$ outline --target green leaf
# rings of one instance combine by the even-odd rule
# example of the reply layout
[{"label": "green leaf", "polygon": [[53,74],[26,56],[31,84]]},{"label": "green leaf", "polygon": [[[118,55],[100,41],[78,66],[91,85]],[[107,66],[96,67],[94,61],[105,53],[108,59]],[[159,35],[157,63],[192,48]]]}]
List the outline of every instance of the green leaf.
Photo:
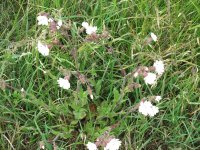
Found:
[{"label": "green leaf", "polygon": [[81,107],[85,106],[87,103],[87,102],[88,96],[87,98],[88,93],[82,90],[82,88],[80,88],[79,96],[80,102]]},{"label": "green leaf", "polygon": [[99,95],[100,93],[102,82],[102,80],[98,80],[97,84],[95,86],[96,95]]},{"label": "green leaf", "polygon": [[75,119],[79,120],[83,119],[86,115],[86,110],[82,108],[76,111],[73,111],[73,113],[75,117]]},{"label": "green leaf", "polygon": [[119,92],[115,87],[113,91],[114,95],[114,98],[113,103],[115,103],[119,100],[120,96],[120,93]]}]

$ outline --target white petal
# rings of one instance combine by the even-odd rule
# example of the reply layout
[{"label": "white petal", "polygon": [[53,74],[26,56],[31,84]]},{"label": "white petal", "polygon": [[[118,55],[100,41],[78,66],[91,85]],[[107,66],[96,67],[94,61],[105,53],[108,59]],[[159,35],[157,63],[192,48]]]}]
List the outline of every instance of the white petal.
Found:
[{"label": "white petal", "polygon": [[162,98],[161,96],[156,96],[155,101],[159,102]]},{"label": "white petal", "polygon": [[147,101],[143,102],[140,102],[139,111],[141,113],[145,116],[150,115],[148,116],[152,117],[159,112],[158,107],[152,105],[151,102]]},{"label": "white petal", "polygon": [[96,25],[95,27],[91,26],[88,26],[86,29],[86,33],[89,35],[93,33],[96,33],[97,29]]},{"label": "white petal", "polygon": [[139,72],[135,72],[133,76],[136,78],[136,76],[137,78],[139,74],[137,73]]},{"label": "white petal", "polygon": [[155,61],[153,66],[155,67],[155,71],[158,75],[162,75],[164,72],[164,62],[160,60],[157,60]]},{"label": "white petal", "polygon": [[153,33],[151,32],[150,34],[152,39],[154,39],[152,40],[156,42],[157,40],[157,36]]},{"label": "white petal", "polygon": [[86,144],[86,145],[88,149],[89,150],[97,150],[97,147],[94,143],[88,142],[88,144]]},{"label": "white petal", "polygon": [[154,85],[156,82],[156,74],[152,73],[148,73],[146,77],[145,76],[144,80],[146,84]]},{"label": "white petal", "polygon": [[38,25],[46,25],[47,27],[48,23],[48,18],[45,16],[39,16],[37,17]]},{"label": "white petal", "polygon": [[49,22],[53,22],[54,21],[53,18],[49,18],[48,21]]},{"label": "white petal", "polygon": [[37,47],[39,52],[44,56],[48,56],[49,54],[49,49],[47,45],[43,44],[39,41],[38,40],[38,44]]},{"label": "white petal", "polygon": [[60,26],[61,28],[62,24],[62,20],[60,20],[57,22],[58,26]]},{"label": "white petal", "polygon": [[23,87],[21,90],[21,92],[24,92],[25,91]]},{"label": "white petal", "polygon": [[82,22],[82,26],[85,28],[86,28],[90,25],[86,22]]},{"label": "white petal", "polygon": [[94,97],[91,93],[90,98],[93,100]]},{"label": "white petal", "polygon": [[119,139],[115,139],[115,138],[111,140],[106,146],[105,148],[104,146],[104,150],[118,150],[121,145],[121,141]]},{"label": "white petal", "polygon": [[68,80],[67,79],[59,78],[59,80],[57,80],[58,83],[61,88],[65,89],[69,89],[70,88],[70,84]]}]

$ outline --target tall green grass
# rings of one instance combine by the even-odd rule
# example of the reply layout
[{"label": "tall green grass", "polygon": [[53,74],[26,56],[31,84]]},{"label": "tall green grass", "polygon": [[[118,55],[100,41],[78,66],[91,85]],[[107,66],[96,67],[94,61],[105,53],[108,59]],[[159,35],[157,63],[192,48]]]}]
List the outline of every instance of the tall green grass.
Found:
[{"label": "tall green grass", "polygon": [[[107,128],[123,118],[124,112],[136,104],[144,97],[151,95],[160,95],[164,98],[159,105],[160,113],[152,118],[145,117],[136,112],[129,114],[112,133],[123,142],[121,149],[145,149],[149,150],[162,149],[200,149],[200,102],[199,75],[200,55],[199,44],[200,2],[196,0],[163,1],[159,0],[123,0],[119,1],[115,0],[72,0],[68,1],[62,0],[7,0],[0,3],[0,78],[5,80],[9,86],[4,90],[0,90],[0,149],[4,150],[13,149],[19,150],[28,149],[34,150],[39,148],[39,142],[44,141],[48,150],[52,148],[50,141],[57,137],[56,144],[59,149],[85,149],[84,136],[87,141],[93,141],[103,133]],[[38,54],[35,44],[39,33],[36,18],[38,13],[44,11],[62,17],[63,20],[71,20],[72,24],[71,36],[69,40],[62,39],[66,49],[54,48],[49,57],[45,58]],[[122,88],[123,78],[120,72],[123,67],[128,74],[139,65],[151,65],[155,59],[164,59],[166,66],[166,71],[158,83],[156,88],[148,88],[141,79],[137,82],[142,83],[143,87],[126,94],[121,102],[116,102],[115,98]],[[83,21],[92,22],[102,32],[104,25],[112,38],[104,43],[84,45],[76,31]],[[59,71],[59,66],[74,71],[78,70],[87,77],[92,85],[95,98],[91,100],[85,96],[86,87],[77,82],[77,78],[73,77],[70,82],[72,87],[69,91],[61,90],[57,84],[57,79],[63,75]],[[143,41],[153,31],[159,38],[158,42],[146,47]],[[73,48],[85,51],[84,56],[78,56],[77,62],[72,59],[71,52]],[[83,119],[78,119],[73,116],[80,115],[87,113]],[[26,96],[20,93],[21,88],[25,88]],[[113,55],[107,52],[109,47],[113,49]],[[31,54],[21,57],[21,53],[31,52]],[[42,70],[48,71],[45,75]],[[75,109],[81,110],[77,113]]]}]

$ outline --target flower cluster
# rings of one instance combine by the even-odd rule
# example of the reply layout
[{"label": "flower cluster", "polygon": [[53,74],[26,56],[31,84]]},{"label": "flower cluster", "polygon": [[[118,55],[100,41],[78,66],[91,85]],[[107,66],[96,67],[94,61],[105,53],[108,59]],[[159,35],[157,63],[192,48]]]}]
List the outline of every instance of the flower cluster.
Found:
[{"label": "flower cluster", "polygon": [[92,26],[87,23],[88,22],[83,22],[82,25],[86,30],[86,33],[89,35],[93,34],[91,33],[96,33],[97,29],[97,27],[96,26]]},{"label": "flower cluster", "polygon": [[158,113],[159,111],[158,107],[153,105],[151,102],[152,101],[158,102],[163,98],[160,96],[153,96],[148,98],[150,100],[146,100],[147,98],[146,98],[142,100],[141,101],[139,104],[139,106],[138,111],[144,115],[144,116],[148,116],[152,117]]},{"label": "flower cluster", "polygon": [[[153,65],[154,66],[148,67],[144,67],[142,66],[137,68],[137,70],[130,74],[135,78],[139,76],[143,77],[145,83],[151,85],[155,85],[159,77],[163,74],[165,70],[164,63],[162,60],[156,60]],[[45,13],[42,14],[41,14],[37,17],[38,25],[41,26],[46,26],[50,28],[46,29],[54,36],[50,36],[54,38],[52,41],[53,44],[58,43],[60,43],[58,39],[55,38],[57,32],[61,27],[62,28],[60,31],[64,30],[66,23],[63,26],[63,21],[60,19],[56,19],[52,18],[49,14]],[[95,143],[89,142],[85,146],[90,150],[97,150],[99,146],[100,147],[103,147],[104,150],[118,150],[120,147],[122,142],[118,139],[117,139],[113,136],[108,135],[110,134],[106,134],[99,138],[97,139]],[[102,34],[97,34],[97,26],[93,26],[91,25],[87,22],[82,22],[82,25],[81,32],[85,30],[85,31],[87,35],[85,39],[86,43],[87,41],[91,41],[100,40],[109,37],[109,33],[104,30],[106,32],[102,32]],[[153,105],[149,99],[147,100],[143,100],[138,104],[136,110],[137,110],[145,116],[149,116],[152,117],[158,113],[159,111],[158,107]],[[53,46],[49,44],[45,44],[45,38],[40,38],[37,42],[37,48],[38,52],[44,56],[48,56],[50,53],[50,48]],[[76,74],[77,78],[80,82],[83,85],[87,86],[87,91],[92,101],[94,98],[92,91],[92,89],[85,76],[77,71]],[[64,78],[59,78],[57,81],[58,86],[66,90],[70,89],[70,75],[64,75]],[[154,41],[155,43],[158,39],[157,37],[154,33],[150,33],[149,41]],[[137,88],[141,87],[141,85],[136,83],[133,83],[128,85],[129,90],[130,89]],[[161,96],[154,96],[154,100],[157,102],[161,101]],[[124,73],[124,78],[126,75],[126,73]]]},{"label": "flower cluster", "polygon": [[69,89],[70,88],[70,84],[68,79],[59,78],[59,80],[57,81],[60,87],[64,89]]},{"label": "flower cluster", "polygon": [[[53,18],[49,17],[48,19],[49,14],[45,13],[40,14],[37,18],[38,24],[40,27],[40,25],[45,26],[49,26],[50,30],[50,31],[55,32],[56,28],[57,30],[61,28],[62,24],[63,24],[61,19],[60,19],[57,21],[56,22]],[[48,45],[43,43],[39,40],[38,39],[37,48],[39,52],[40,53],[44,56],[48,56],[50,51],[48,46],[46,46]]]},{"label": "flower cluster", "polygon": [[145,83],[151,85],[155,85],[157,81],[157,80],[164,72],[164,62],[160,60],[156,60],[153,65],[154,66],[147,68],[149,67],[139,67],[133,75],[135,78],[139,76],[140,75],[144,77],[144,79]]},{"label": "flower cluster", "polygon": [[144,116],[148,116],[148,114],[151,118],[152,117],[159,112],[158,107],[152,105],[152,103],[148,101],[141,101],[140,104],[139,108],[139,112],[143,114]]},{"label": "flower cluster", "polygon": [[[48,14],[46,13],[44,13],[42,14],[37,17],[38,25],[48,26],[50,22],[51,23],[55,21],[54,20],[53,18],[48,18]],[[60,18],[57,22],[57,29],[59,29],[62,25],[62,21]]]}]

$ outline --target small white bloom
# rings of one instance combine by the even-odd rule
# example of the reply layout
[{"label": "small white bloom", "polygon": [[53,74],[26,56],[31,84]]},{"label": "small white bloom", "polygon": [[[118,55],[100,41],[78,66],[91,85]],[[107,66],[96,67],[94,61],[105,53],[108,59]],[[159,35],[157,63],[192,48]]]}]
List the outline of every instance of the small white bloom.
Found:
[{"label": "small white bloom", "polygon": [[41,15],[37,17],[38,25],[44,25],[48,26],[48,18],[45,16],[41,16]]},{"label": "small white bloom", "polygon": [[86,22],[82,22],[82,26],[85,28],[86,28],[90,25]]},{"label": "small white bloom", "polygon": [[152,117],[159,112],[158,107],[152,105],[151,102],[147,101],[142,102],[144,101],[140,102],[139,111],[141,113],[145,116],[150,115],[148,116]]},{"label": "small white bloom", "polygon": [[156,42],[157,40],[157,36],[153,33],[151,32],[150,34],[152,39],[154,39],[152,40]]},{"label": "small white bloom", "polygon": [[158,73],[158,75],[162,75],[164,72],[164,62],[160,60],[156,60],[154,63],[154,65],[153,65],[155,68],[156,73]]},{"label": "small white bloom", "polygon": [[24,92],[25,91],[24,88],[21,88],[21,92]]},{"label": "small white bloom", "polygon": [[39,41],[38,42],[38,43],[37,47],[39,52],[44,56],[48,56],[49,54],[49,50],[48,46],[43,44]]},{"label": "small white bloom", "polygon": [[70,84],[68,80],[67,79],[59,78],[59,80],[57,80],[58,83],[61,88],[65,89],[69,89],[70,88]]},{"label": "small white bloom", "polygon": [[159,102],[162,98],[161,96],[156,96],[155,99],[155,101]]},{"label": "small white bloom", "polygon": [[136,78],[136,76],[137,78],[139,74],[137,73],[139,72],[135,72],[133,76]]},{"label": "small white bloom", "polygon": [[159,111],[158,107],[154,106],[153,105],[150,112],[149,110],[149,116],[152,117],[158,113]]},{"label": "small white bloom", "polygon": [[121,145],[121,141],[119,139],[115,139],[115,138],[111,140],[106,146],[105,148],[104,146],[104,150],[118,150]]},{"label": "small white bloom", "polygon": [[53,22],[54,21],[53,18],[49,18],[48,21],[49,22]]},{"label": "small white bloom", "polygon": [[61,29],[60,28],[62,25],[62,20],[59,20],[57,23],[57,27],[56,25],[57,29]]},{"label": "small white bloom", "polygon": [[89,35],[93,33],[96,33],[97,29],[97,27],[96,26],[92,27],[94,26],[88,26],[90,27],[86,28],[86,33]]},{"label": "small white bloom", "polygon": [[147,73],[147,75],[144,79],[145,83],[147,84],[154,85],[156,82],[156,74],[152,73]]},{"label": "small white bloom", "polygon": [[94,97],[91,93],[90,98],[93,100]]},{"label": "small white bloom", "polygon": [[97,150],[97,147],[94,143],[88,142],[88,144],[86,144],[86,145],[88,149],[89,150]]},{"label": "small white bloom", "polygon": [[86,33],[89,35],[93,33],[96,33],[97,29],[97,27],[95,26],[90,26],[87,22],[83,22],[82,25],[86,30]]}]

